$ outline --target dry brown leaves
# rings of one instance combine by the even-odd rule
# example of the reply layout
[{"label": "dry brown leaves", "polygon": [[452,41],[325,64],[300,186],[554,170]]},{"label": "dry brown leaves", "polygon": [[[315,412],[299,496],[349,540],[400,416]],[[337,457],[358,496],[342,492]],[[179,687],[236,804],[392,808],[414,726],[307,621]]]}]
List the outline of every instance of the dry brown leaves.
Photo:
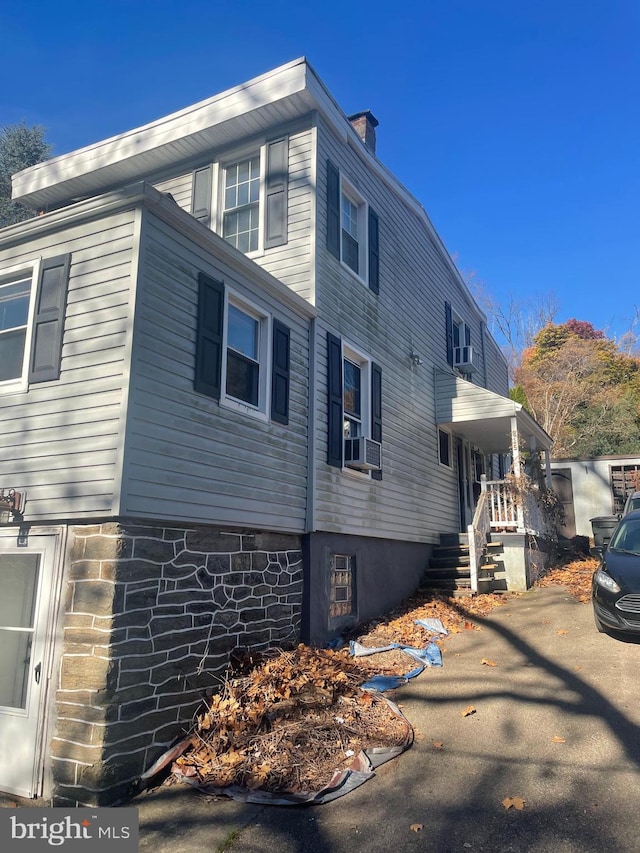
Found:
[{"label": "dry brown leaves", "polygon": [[197,776],[199,783],[221,788],[234,784],[276,792],[300,793],[319,790],[330,781],[334,771],[347,767],[361,750],[376,746],[399,746],[407,743],[407,723],[394,714],[381,696],[358,689],[364,678],[345,651],[317,650],[301,645],[294,650],[274,652],[268,655],[246,675],[228,679],[220,693],[211,698],[209,709],[199,718],[188,751],[175,761],[183,775]]},{"label": "dry brown leaves", "polygon": [[590,556],[583,559],[577,559],[560,567],[550,569],[536,584],[541,587],[558,586],[564,586],[570,594],[583,603],[591,600],[591,578],[598,565],[598,560]]},{"label": "dry brown leaves", "polygon": [[[207,710],[198,719],[187,750],[175,761],[181,774],[196,777],[201,784],[221,789],[233,784],[274,792],[303,793],[318,791],[329,782],[335,771],[347,768],[359,752],[368,748],[407,745],[407,722],[396,715],[381,696],[361,690],[360,685],[374,674],[402,675],[415,668],[416,660],[398,649],[363,657],[352,658],[346,649],[338,651],[314,649],[301,645],[290,651],[279,650],[254,659],[245,659],[230,670],[222,689],[211,699]],[[510,596],[491,594],[459,599],[419,589],[403,606],[361,627],[351,638],[368,647],[379,647],[394,643],[423,649],[432,637],[416,620],[425,618],[440,619],[451,635],[469,628],[478,629],[473,617],[484,616],[507,601]],[[541,584],[566,583],[564,576],[549,573]],[[563,567],[573,579],[586,572],[583,562],[579,570]]]},{"label": "dry brown leaves", "polygon": [[484,594],[466,598],[456,598],[421,589],[408,599],[405,603],[382,618],[374,620],[358,628],[358,641],[367,646],[382,646],[392,642],[423,649],[429,638],[429,633],[415,622],[420,619],[440,619],[450,634],[464,630],[467,624],[472,624],[472,616],[485,616],[496,607],[505,603],[505,597],[499,594]]}]

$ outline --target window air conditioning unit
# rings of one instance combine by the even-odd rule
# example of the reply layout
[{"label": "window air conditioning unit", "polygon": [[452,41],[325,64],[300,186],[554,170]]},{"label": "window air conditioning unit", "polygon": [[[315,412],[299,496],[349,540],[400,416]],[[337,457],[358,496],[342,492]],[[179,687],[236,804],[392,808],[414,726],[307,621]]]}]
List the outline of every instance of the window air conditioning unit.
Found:
[{"label": "window air conditioning unit", "polygon": [[345,466],[365,471],[373,471],[381,469],[381,443],[367,437],[362,436],[357,438],[345,439]]},{"label": "window air conditioning unit", "polygon": [[472,347],[468,346],[454,347],[454,366],[461,371],[467,373],[471,373],[480,369],[479,360],[477,352]]}]

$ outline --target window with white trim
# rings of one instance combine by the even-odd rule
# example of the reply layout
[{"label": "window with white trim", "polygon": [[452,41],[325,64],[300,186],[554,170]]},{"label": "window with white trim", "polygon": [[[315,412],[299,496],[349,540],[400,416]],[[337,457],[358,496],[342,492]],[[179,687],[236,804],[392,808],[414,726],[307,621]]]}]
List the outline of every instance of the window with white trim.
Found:
[{"label": "window with white trim", "polygon": [[379,294],[380,282],[380,225],[378,216],[364,198],[346,178],[334,163],[327,159],[326,210],[326,235],[328,251],[363,282],[374,294]]},{"label": "window with white trim", "polygon": [[26,266],[0,271],[0,391],[26,390],[31,384],[58,379],[60,374],[66,303],[71,255],[65,255],[39,259]]},{"label": "window with white trim", "polygon": [[261,178],[260,153],[257,152],[251,156],[237,162],[225,166],[223,170],[223,203],[222,236],[236,248],[244,253],[257,251],[259,247],[260,225],[260,196]]},{"label": "window with white trim", "polygon": [[370,361],[367,357],[344,345],[343,350],[343,419],[344,439],[357,438],[361,436],[370,436],[370,420],[369,416],[370,404]]},{"label": "window with white trim", "polygon": [[382,479],[382,369],[367,356],[331,333],[327,331],[327,465],[366,474],[376,480]]},{"label": "window with white trim", "polygon": [[195,391],[246,414],[286,426],[289,422],[289,407],[291,368],[291,330],[281,320],[225,287],[224,283],[200,271],[198,275],[198,301],[194,382]]},{"label": "window with white trim", "polygon": [[13,382],[21,382],[25,376],[27,367],[27,351],[26,346],[32,285],[32,276],[21,276],[0,284],[0,383]]},{"label": "window with white trim", "polygon": [[230,292],[227,296],[224,327],[223,398],[225,404],[253,411],[257,414],[266,415],[268,403],[268,389],[267,378],[269,371],[269,316]]},{"label": "window with white trim", "polygon": [[462,347],[468,344],[470,337],[470,328],[460,317],[455,314],[453,316],[453,344],[454,348]]},{"label": "window with white trim", "polygon": [[264,142],[252,149],[231,152],[218,162],[205,164],[195,169],[193,174],[191,214],[206,226],[214,230],[241,252],[251,254],[286,244],[288,240],[288,167],[289,147],[288,136]]},{"label": "window with white trim", "polygon": [[362,279],[367,279],[367,256],[366,247],[367,243],[366,222],[366,215],[367,207],[365,202],[347,182],[342,177],[341,196],[341,261]]}]

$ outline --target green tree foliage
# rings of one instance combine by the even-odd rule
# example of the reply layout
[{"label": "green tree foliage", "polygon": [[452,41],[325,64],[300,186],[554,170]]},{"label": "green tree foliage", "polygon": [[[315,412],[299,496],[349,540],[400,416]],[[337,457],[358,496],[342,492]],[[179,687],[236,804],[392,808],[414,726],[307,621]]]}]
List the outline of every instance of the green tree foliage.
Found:
[{"label": "green tree foliage", "polygon": [[588,456],[640,453],[640,359],[623,352],[615,343],[586,321],[570,320],[563,324],[548,324],[535,335],[532,346],[523,352],[521,363],[516,372],[517,397],[553,438],[555,456]]},{"label": "green tree foliage", "polygon": [[39,126],[28,127],[23,123],[4,127],[0,132],[0,228],[33,217],[33,212],[18,202],[11,200],[11,175],[45,160],[51,155],[51,147],[45,140],[45,129]]}]

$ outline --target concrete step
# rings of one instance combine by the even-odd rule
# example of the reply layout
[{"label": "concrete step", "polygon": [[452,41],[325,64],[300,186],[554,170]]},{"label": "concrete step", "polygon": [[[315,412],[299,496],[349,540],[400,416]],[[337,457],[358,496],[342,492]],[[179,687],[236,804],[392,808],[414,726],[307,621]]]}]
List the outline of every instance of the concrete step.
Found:
[{"label": "concrete step", "polygon": [[440,533],[440,545],[445,547],[461,545],[468,545],[468,534],[464,533]]}]

